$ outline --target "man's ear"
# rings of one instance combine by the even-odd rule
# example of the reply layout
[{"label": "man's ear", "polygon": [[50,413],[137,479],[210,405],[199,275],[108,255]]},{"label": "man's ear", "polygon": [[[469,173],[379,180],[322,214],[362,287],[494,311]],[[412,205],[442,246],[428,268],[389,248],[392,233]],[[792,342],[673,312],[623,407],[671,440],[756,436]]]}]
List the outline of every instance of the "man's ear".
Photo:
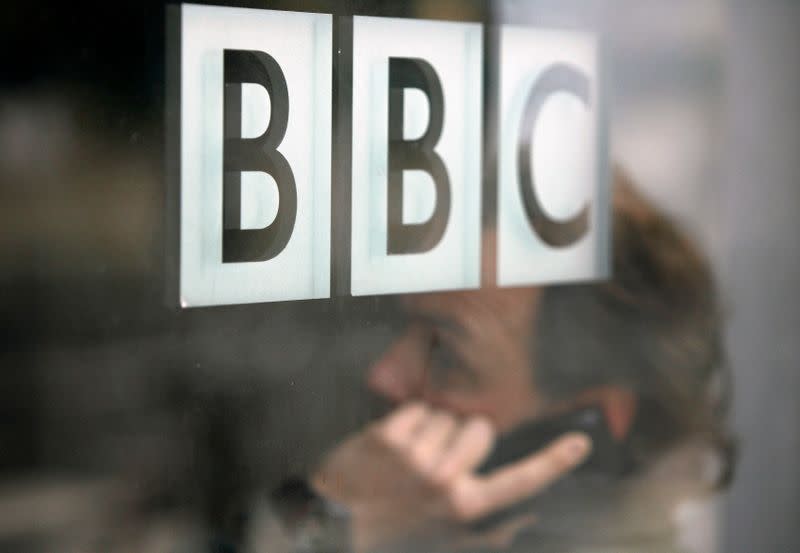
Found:
[{"label": "man's ear", "polygon": [[611,386],[605,387],[598,391],[598,398],[609,427],[609,430],[613,438],[618,441],[623,441],[629,433],[636,414],[638,401],[637,396],[634,392],[622,387]]}]

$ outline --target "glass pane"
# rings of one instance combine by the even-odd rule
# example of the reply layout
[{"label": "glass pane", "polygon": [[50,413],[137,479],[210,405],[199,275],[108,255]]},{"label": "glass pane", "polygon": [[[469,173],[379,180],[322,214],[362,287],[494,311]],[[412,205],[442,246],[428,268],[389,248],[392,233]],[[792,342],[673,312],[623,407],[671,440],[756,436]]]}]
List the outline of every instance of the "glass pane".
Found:
[{"label": "glass pane", "polygon": [[277,0],[188,5],[161,2],[19,3],[3,6],[0,31],[10,39],[0,92],[0,307],[5,329],[0,364],[0,550],[18,552],[419,552],[526,551],[565,553],[797,551],[798,547],[797,405],[796,284],[797,110],[796,30],[800,9],[788,2],[746,7],[720,1],[484,1],[330,2]]}]

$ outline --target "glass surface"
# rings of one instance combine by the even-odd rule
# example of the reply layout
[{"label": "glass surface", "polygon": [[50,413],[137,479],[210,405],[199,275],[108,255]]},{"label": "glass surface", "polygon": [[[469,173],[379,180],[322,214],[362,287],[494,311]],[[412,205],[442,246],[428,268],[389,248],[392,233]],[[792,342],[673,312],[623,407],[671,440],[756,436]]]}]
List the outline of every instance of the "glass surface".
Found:
[{"label": "glass surface", "polygon": [[[798,90],[798,6],[789,2],[746,7],[737,2],[409,1],[309,1],[213,2],[237,12],[194,6],[199,35],[179,49],[165,2],[11,3],[0,8],[0,32],[9,39],[0,90],[0,310],[4,332],[0,363],[0,552],[341,552],[450,551],[788,553],[800,550],[800,511],[797,308],[793,299],[800,266],[796,245]],[[214,189],[223,172],[225,105],[221,50],[215,40],[240,49],[268,48],[285,67],[290,117],[280,152],[291,168],[297,194],[296,231],[265,278],[255,263],[218,264],[224,229],[258,231],[283,217],[285,181],[258,168],[242,170],[239,204]],[[409,89],[392,108],[381,103],[392,88],[388,75],[361,89],[345,86],[369,58],[387,53],[432,60],[447,106],[438,154],[449,171],[452,226],[442,249],[375,261],[391,248],[421,247],[435,230],[440,198],[434,170],[406,169],[400,198],[407,211],[382,212],[368,185],[393,129],[406,141],[424,135],[436,107],[435,87]],[[517,81],[546,63],[551,53],[597,79],[588,94],[559,94],[545,102],[523,148]],[[240,82],[238,140],[259,137],[280,110],[278,85],[271,74],[268,88]],[[535,198],[549,223],[532,231],[516,199],[520,166],[529,165],[535,178],[564,180],[564,191]],[[204,182],[206,203],[180,203],[178,170],[220,176]],[[178,52],[202,93],[189,99],[170,79]],[[209,239],[191,243],[182,224],[200,226]],[[420,243],[390,239],[417,224]],[[336,55],[353,48],[352,76]],[[181,269],[193,287],[180,304]],[[214,144],[197,129],[216,128]]]}]

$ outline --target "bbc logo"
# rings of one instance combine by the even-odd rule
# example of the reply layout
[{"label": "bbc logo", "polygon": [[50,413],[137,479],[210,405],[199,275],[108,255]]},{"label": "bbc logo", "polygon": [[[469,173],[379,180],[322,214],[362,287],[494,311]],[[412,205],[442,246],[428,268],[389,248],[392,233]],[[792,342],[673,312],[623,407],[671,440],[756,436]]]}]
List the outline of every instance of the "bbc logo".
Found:
[{"label": "bbc logo", "polygon": [[497,139],[496,206],[491,229],[484,228],[484,33],[481,24],[357,16],[342,18],[324,14],[183,5],[173,11],[168,44],[168,92],[174,125],[168,157],[176,184],[170,216],[175,218],[176,266],[181,304],[185,307],[326,298],[339,294],[366,295],[480,288],[484,233],[495,233],[496,285],[515,286],[604,278],[608,272],[609,197],[605,175],[605,135],[599,91],[597,38],[591,33],[509,26],[498,28]]}]

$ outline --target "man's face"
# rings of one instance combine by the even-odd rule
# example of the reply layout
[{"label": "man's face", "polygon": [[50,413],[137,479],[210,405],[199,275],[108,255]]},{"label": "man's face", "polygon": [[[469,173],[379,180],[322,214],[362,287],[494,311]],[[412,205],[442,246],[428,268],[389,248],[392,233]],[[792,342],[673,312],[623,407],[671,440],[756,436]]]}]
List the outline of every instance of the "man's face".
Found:
[{"label": "man's face", "polygon": [[408,296],[401,301],[410,321],[403,332],[369,368],[368,383],[372,390],[397,403],[420,399],[434,406],[462,415],[482,414],[487,416],[501,432],[509,430],[524,420],[535,416],[540,407],[540,401],[534,386],[531,353],[536,311],[540,290],[533,288],[489,289],[465,292],[433,293]]}]

